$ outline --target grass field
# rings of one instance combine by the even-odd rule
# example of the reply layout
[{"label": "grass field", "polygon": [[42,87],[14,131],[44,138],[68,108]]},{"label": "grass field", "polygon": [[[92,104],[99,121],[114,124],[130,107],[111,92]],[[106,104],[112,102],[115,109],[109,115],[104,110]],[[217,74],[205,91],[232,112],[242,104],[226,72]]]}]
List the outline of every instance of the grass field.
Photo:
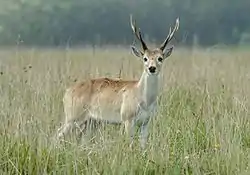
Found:
[{"label": "grass field", "polygon": [[239,175],[250,174],[250,127],[249,123],[250,91],[250,51],[234,49],[208,49],[191,51],[176,48],[170,58],[165,61],[161,78],[162,82],[162,91],[159,101],[159,110],[157,115],[150,125],[150,134],[147,153],[143,155],[138,143],[132,151],[124,140],[126,135],[121,135],[118,128],[114,126],[109,126],[97,133],[95,143],[89,144],[78,144],[72,140],[55,147],[52,143],[52,138],[63,120],[62,98],[65,88],[77,81],[101,76],[118,77],[129,79],[139,78],[142,68],[139,60],[131,54],[129,50],[118,48],[109,48],[107,49],[45,49],[1,49],[0,55],[0,174],[115,174],[149,174],[153,175],[166,174],[170,175],[181,174],[209,174],[228,175],[235,174]]}]

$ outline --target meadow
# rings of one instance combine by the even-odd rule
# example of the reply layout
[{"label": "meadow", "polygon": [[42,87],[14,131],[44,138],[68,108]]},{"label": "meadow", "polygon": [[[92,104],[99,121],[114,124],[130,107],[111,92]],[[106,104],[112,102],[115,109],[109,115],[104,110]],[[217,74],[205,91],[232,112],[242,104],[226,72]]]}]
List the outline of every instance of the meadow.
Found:
[{"label": "meadow", "polygon": [[132,150],[127,146],[126,135],[121,134],[119,128],[111,125],[100,129],[95,136],[95,141],[87,144],[81,143],[77,144],[74,140],[74,135],[67,141],[57,146],[53,145],[52,138],[64,120],[62,101],[64,90],[77,81],[81,81],[89,78],[104,77],[131,79],[138,79],[142,71],[142,65],[139,59],[133,56],[128,48],[101,48],[53,49],[17,48],[0,49],[0,174],[104,174],[112,174],[116,175],[123,174],[144,174],[157,175],[162,174],[175,175],[179,174],[212,175],[229,175],[233,174],[242,175],[250,173],[249,165],[250,159],[250,127],[249,123],[250,93],[250,51],[243,49],[218,49],[214,48],[206,49],[195,49],[175,48],[172,55],[164,63],[160,79],[162,86],[159,101],[159,109],[156,116],[150,125],[150,135],[146,154],[143,155],[138,143]]}]

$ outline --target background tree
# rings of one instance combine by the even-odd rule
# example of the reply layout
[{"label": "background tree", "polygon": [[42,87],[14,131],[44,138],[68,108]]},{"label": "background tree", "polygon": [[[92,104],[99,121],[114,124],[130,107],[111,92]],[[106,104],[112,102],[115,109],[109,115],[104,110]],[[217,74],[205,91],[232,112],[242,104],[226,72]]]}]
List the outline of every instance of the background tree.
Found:
[{"label": "background tree", "polygon": [[217,44],[225,44],[230,45],[239,44],[242,40],[247,41],[246,36],[249,40],[250,26],[250,0],[156,0],[152,1],[148,0],[139,0],[135,1],[129,0],[76,0],[72,1],[64,0],[8,0],[0,0],[1,4],[0,11],[0,45],[13,45],[20,39],[24,45],[51,46],[89,44],[127,44],[132,42],[133,38],[129,24],[129,15],[132,13],[145,33],[145,37],[154,42],[160,43],[167,34],[169,26],[174,23],[174,21],[179,15],[181,24],[179,33],[177,37],[177,41],[184,45],[188,46],[192,45],[195,36],[198,40],[200,45],[205,46]]}]

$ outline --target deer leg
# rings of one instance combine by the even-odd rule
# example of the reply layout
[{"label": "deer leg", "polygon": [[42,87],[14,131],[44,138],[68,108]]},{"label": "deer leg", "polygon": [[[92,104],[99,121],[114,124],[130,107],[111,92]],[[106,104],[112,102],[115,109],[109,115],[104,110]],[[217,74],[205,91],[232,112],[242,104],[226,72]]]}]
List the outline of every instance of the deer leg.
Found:
[{"label": "deer leg", "polygon": [[89,128],[90,128],[91,122],[90,120],[92,119],[88,119],[84,121],[82,121],[79,125],[79,127],[80,131],[77,137],[78,137],[78,139],[82,138],[84,134],[88,134],[86,133],[91,132]]},{"label": "deer leg", "polygon": [[85,135],[89,135],[91,138],[93,134],[97,129],[101,123],[99,123],[101,122],[95,119],[89,118],[86,120],[81,122],[78,126],[78,127],[80,130],[79,134],[78,135],[78,140],[82,138],[84,134]]},{"label": "deer leg", "polygon": [[135,125],[134,120],[126,120],[125,123],[125,131],[130,138],[130,147],[132,147],[133,143],[135,130],[134,125]]},{"label": "deer leg", "polygon": [[[81,111],[79,112],[78,108],[74,107],[69,107],[65,106],[65,123],[60,129],[59,127],[58,134],[58,139],[59,139],[64,135],[68,134],[68,132],[72,129],[79,129],[79,127],[81,124],[81,122],[79,121],[83,120],[82,121],[86,120],[86,113],[85,111]],[[81,116],[81,120],[79,119]],[[80,132],[81,134],[81,130],[80,128]]]},{"label": "deer leg", "polygon": [[141,148],[144,149],[146,148],[146,145],[148,137],[148,126],[149,120],[147,120],[143,122],[140,128],[140,140]]},{"label": "deer leg", "polygon": [[64,125],[58,129],[58,134],[57,138],[60,139],[69,132],[69,131],[72,127],[73,123],[73,121],[66,121]]}]

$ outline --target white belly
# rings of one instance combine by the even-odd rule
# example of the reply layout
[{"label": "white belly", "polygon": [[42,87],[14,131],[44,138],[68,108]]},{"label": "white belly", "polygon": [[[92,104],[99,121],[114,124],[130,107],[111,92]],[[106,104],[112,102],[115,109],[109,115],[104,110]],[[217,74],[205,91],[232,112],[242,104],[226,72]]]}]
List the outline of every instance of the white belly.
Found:
[{"label": "white belly", "polygon": [[109,109],[99,110],[101,109],[93,109],[89,111],[89,117],[94,119],[101,120],[111,123],[120,123],[122,122],[120,114],[120,110],[117,110],[115,111],[111,109],[107,110]]},{"label": "white belly", "polygon": [[[91,118],[104,121],[111,123],[119,123],[123,122],[122,120],[120,108],[104,108],[97,107],[90,109],[88,113],[88,116]],[[138,111],[136,116],[134,116],[134,120],[137,124],[137,122],[142,123],[149,120],[149,118],[154,116],[155,115],[156,107],[156,103],[154,103],[149,106],[150,107],[144,108],[138,106]]]}]

